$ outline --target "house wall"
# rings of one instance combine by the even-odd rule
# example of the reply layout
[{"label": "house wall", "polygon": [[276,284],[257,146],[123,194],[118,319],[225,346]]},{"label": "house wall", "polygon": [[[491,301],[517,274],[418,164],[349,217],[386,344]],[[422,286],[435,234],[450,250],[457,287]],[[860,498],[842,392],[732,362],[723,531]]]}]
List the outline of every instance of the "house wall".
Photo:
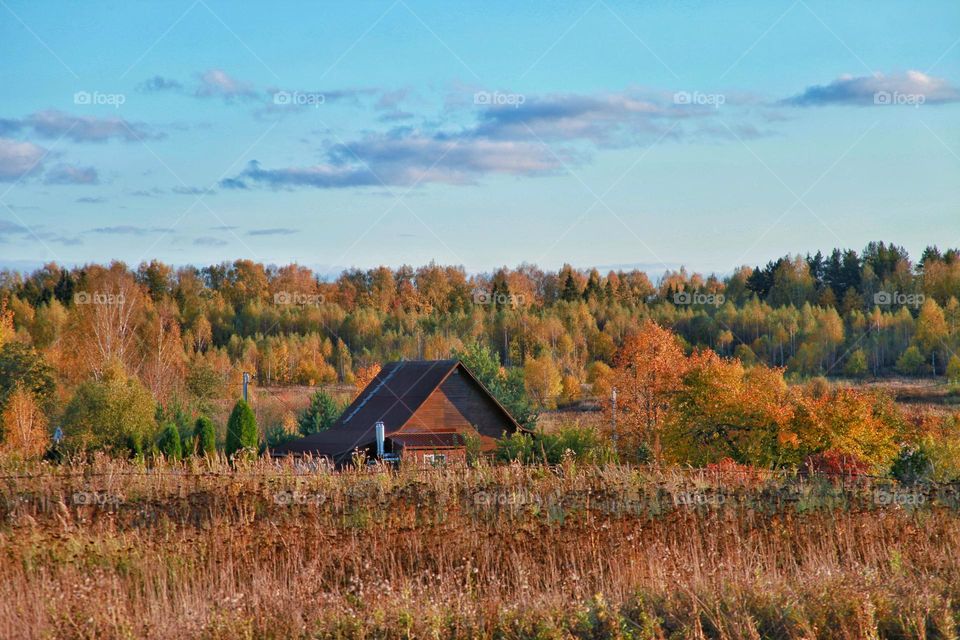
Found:
[{"label": "house wall", "polygon": [[427,399],[411,417],[400,431],[409,433],[420,432],[440,432],[479,433],[481,440],[481,450],[488,451],[496,447],[496,440],[512,431],[513,426],[496,405],[470,377],[456,369]]},{"label": "house wall", "polygon": [[441,455],[445,456],[444,464],[465,462],[466,458],[466,452],[464,448],[449,449],[417,448],[405,447],[402,452],[401,457],[402,462],[406,463],[423,464],[430,464],[424,456]]}]

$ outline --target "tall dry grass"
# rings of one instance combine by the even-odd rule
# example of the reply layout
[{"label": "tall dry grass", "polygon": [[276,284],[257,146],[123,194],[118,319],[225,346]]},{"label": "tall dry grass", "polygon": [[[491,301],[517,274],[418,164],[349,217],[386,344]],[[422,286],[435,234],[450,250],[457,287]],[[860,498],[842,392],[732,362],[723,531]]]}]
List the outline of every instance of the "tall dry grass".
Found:
[{"label": "tall dry grass", "polygon": [[103,459],[88,465],[7,467],[2,480],[3,527],[0,531],[0,636],[7,638],[408,638],[607,638],[956,638],[960,617],[960,521],[955,494],[946,487],[913,489],[861,482],[620,467],[510,467],[406,469],[394,474],[367,470],[338,474],[259,461],[235,470],[219,462],[148,469]]}]

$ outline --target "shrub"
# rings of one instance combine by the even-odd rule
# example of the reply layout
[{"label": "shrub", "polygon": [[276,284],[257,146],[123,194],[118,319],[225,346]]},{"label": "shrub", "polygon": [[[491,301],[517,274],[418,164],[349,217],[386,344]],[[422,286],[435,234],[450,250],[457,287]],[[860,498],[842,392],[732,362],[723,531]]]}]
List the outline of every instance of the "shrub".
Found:
[{"label": "shrub", "polygon": [[946,377],[949,382],[956,384],[960,383],[960,358],[955,354],[951,356],[946,369]]},{"label": "shrub", "polygon": [[155,405],[152,396],[136,378],[129,378],[116,366],[107,370],[101,381],[90,380],[80,384],[66,408],[63,423],[66,445],[71,448],[88,450],[97,449],[138,451],[130,447],[132,442],[151,442],[156,430]]},{"label": "shrub", "polygon": [[180,460],[183,456],[182,444],[178,429],[173,422],[166,422],[163,428],[158,444],[159,451],[169,460],[174,461]]},{"label": "shrub", "polygon": [[237,401],[232,411],[227,424],[226,445],[226,454],[232,457],[236,452],[246,449],[256,450],[259,444],[259,435],[255,417],[250,405],[242,399]]},{"label": "shrub", "polygon": [[498,444],[497,457],[503,461],[518,461],[526,463],[538,463],[559,464],[568,452],[578,461],[594,463],[605,463],[615,459],[615,454],[609,444],[601,438],[595,429],[576,425],[562,427],[553,433],[538,432],[531,434],[517,432],[508,438],[501,439]]},{"label": "shrub", "polygon": [[896,364],[896,368],[899,373],[906,375],[919,375],[922,371],[926,363],[925,359],[917,346],[911,346],[903,352],[897,360]]},{"label": "shrub", "polygon": [[827,450],[807,457],[803,466],[803,471],[810,473],[817,473],[835,476],[854,476],[867,475],[870,471],[871,465],[867,462],[855,455],[842,453],[835,450]]},{"label": "shrub", "polygon": [[211,456],[216,454],[216,434],[213,422],[207,416],[200,416],[195,423],[194,436],[194,445],[196,454],[203,456]]},{"label": "shrub", "polygon": [[925,451],[919,447],[904,446],[892,464],[890,472],[892,476],[902,483],[908,485],[930,480],[934,471],[933,463]]},{"label": "shrub", "polygon": [[862,349],[858,349],[851,354],[846,363],[844,369],[844,373],[848,376],[857,378],[862,377],[867,374],[868,370],[867,357]]}]

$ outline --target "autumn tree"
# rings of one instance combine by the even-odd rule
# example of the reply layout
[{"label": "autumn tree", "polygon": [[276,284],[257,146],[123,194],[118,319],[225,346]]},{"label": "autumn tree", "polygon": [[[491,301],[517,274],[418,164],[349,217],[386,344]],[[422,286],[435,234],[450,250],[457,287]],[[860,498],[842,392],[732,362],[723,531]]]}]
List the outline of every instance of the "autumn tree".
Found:
[{"label": "autumn tree", "polygon": [[41,406],[47,406],[52,399],[55,390],[54,371],[40,354],[30,346],[20,342],[8,342],[0,348],[0,412],[4,409],[10,395],[19,387],[30,394]]},{"label": "autumn tree", "polygon": [[139,368],[141,351],[138,333],[143,321],[144,307],[144,297],[140,287],[122,263],[112,263],[109,268],[95,267],[89,271],[83,284],[84,288],[75,294],[69,331],[69,353],[74,363],[75,376],[82,379],[88,372],[99,380],[108,364],[120,364],[128,374],[136,373]]},{"label": "autumn tree", "polygon": [[381,366],[378,362],[367,366],[358,368],[355,374],[354,383],[355,390],[354,399],[374,380],[381,370]]},{"label": "autumn tree", "polygon": [[792,410],[788,401],[788,390],[781,371],[760,365],[748,369],[738,360],[725,360],[708,350],[694,355],[678,389],[674,394],[666,422],[665,437],[670,460],[701,465],[729,458],[739,463],[772,466],[782,462],[781,448],[799,445],[797,436],[791,429]]},{"label": "autumn tree", "polygon": [[152,442],[156,430],[155,405],[152,396],[135,377],[128,377],[120,364],[115,363],[105,367],[100,379],[89,380],[79,385],[66,408],[63,423],[66,445],[76,449],[104,449],[116,451],[142,451],[144,443]]},{"label": "autumn tree", "polygon": [[43,454],[48,445],[47,420],[32,393],[18,385],[8,397],[2,412],[2,443],[0,449],[5,453],[28,457],[37,457]]},{"label": "autumn tree", "polygon": [[[629,336],[615,357],[615,364],[611,378],[611,386],[618,391],[617,430],[636,446],[644,444],[651,448],[658,460],[661,454],[660,433],[663,416],[669,408],[673,396],[680,390],[682,378],[689,364],[679,340],[675,334],[651,321],[647,321],[641,326],[640,330]],[[605,411],[610,412],[613,408],[605,406]]]},{"label": "autumn tree", "polygon": [[526,390],[533,401],[541,408],[555,408],[557,398],[562,390],[562,379],[561,374],[553,360],[547,353],[538,358],[528,358],[524,366],[524,374]]}]

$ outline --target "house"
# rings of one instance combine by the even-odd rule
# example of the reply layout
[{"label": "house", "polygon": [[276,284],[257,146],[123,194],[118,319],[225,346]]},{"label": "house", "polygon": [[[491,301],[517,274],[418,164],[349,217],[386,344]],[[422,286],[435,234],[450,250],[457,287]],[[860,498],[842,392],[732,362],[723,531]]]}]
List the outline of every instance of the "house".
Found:
[{"label": "house", "polygon": [[365,452],[369,459],[381,458],[421,464],[465,460],[468,440],[477,441],[481,452],[493,452],[499,438],[522,430],[521,426],[471,372],[458,360],[402,361],[387,364],[329,429],[283,444],[272,451],[273,456],[322,456],[339,465],[349,462],[356,449]]}]

